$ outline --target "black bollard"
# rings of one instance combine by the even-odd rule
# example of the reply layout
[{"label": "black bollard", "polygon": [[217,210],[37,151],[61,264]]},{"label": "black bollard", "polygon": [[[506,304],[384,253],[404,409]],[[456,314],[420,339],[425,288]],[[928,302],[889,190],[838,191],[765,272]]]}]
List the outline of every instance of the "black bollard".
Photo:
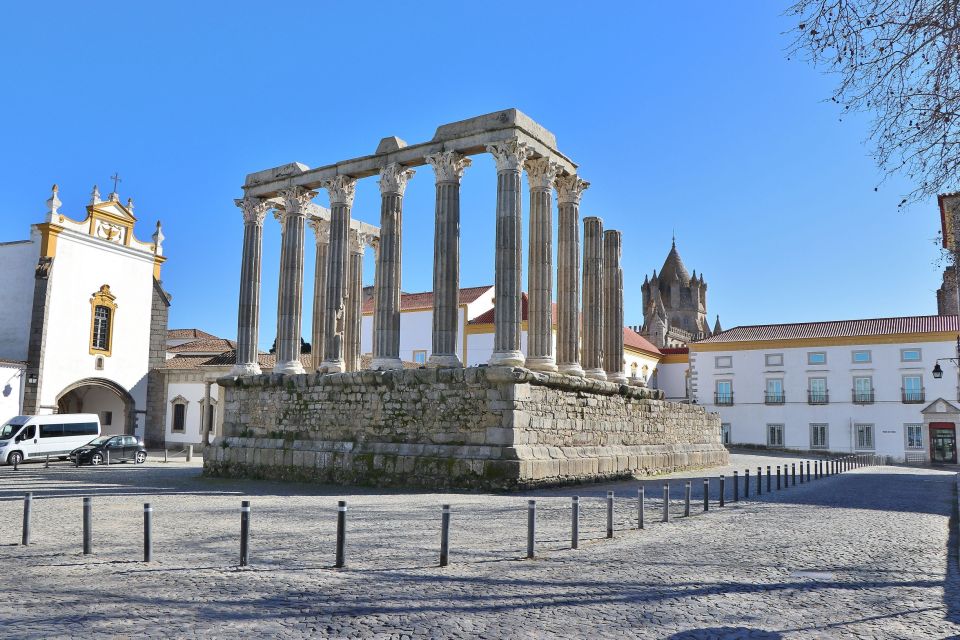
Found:
[{"label": "black bollard", "polygon": [[643,485],[641,485],[638,490],[638,529],[644,529],[645,501],[645,490]]},{"label": "black bollard", "polygon": [[772,489],[772,479],[771,466],[767,464],[766,471],[766,489],[767,493],[770,493]]},{"label": "black bollard", "polygon": [[21,545],[26,546],[30,545],[31,531],[32,498],[32,492],[27,492],[24,496],[22,532],[22,538]]},{"label": "black bollard", "polygon": [[797,482],[796,473],[796,463],[791,463],[791,477],[792,479],[791,486],[796,486],[796,480]]},{"label": "black bollard", "polygon": [[241,529],[240,552],[240,566],[247,566],[249,562],[249,540],[251,512],[250,501],[242,501],[241,506]]},{"label": "black bollard", "polygon": [[685,481],[685,501],[684,516],[686,517],[690,516],[690,507],[692,490],[692,486],[690,481]]},{"label": "black bollard", "polygon": [[14,455],[14,460],[13,471],[18,471],[19,460],[19,456]]},{"label": "black bollard", "polygon": [[579,496],[573,496],[571,506],[572,509],[571,514],[571,549],[578,549],[579,543],[579,518],[580,514],[579,503]]},{"label": "black bollard", "polygon": [[614,491],[607,491],[607,538],[614,538],[614,528],[613,524],[614,518]]},{"label": "black bollard", "polygon": [[734,470],[733,475],[733,502],[737,502],[739,499],[739,483],[738,472]]},{"label": "black bollard", "polygon": [[776,465],[776,488],[778,491],[781,490],[781,469],[780,465]]},{"label": "black bollard", "polygon": [[719,478],[719,507],[725,507],[725,476],[721,474]]},{"label": "black bollard", "polygon": [[[343,568],[345,565],[345,534],[347,506],[347,502],[342,500],[338,502],[337,522],[336,543],[336,551],[335,568]],[[448,506],[444,506],[444,513],[448,512]],[[441,554],[441,566],[446,566],[443,562]]]},{"label": "black bollard", "polygon": [[50,455],[46,455],[45,458],[45,463],[44,468],[47,469],[49,468]]},{"label": "black bollard", "polygon": [[152,517],[153,509],[150,503],[144,503],[143,516],[143,529],[144,551],[144,562],[151,562],[152,560],[153,545],[152,540]]},{"label": "black bollard", "polygon": [[448,566],[449,562],[449,539],[450,517],[451,513],[450,509],[450,505],[442,505],[441,537],[440,558],[440,567]]},{"label": "black bollard", "polygon": [[710,481],[707,477],[703,481],[703,511],[706,512],[709,510],[709,501]]},{"label": "black bollard", "polygon": [[762,495],[762,467],[758,466],[757,468],[756,485],[756,493],[758,496]]},{"label": "black bollard", "polygon": [[535,537],[536,515],[536,500],[528,500],[527,521],[527,558],[531,559],[535,557]]},{"label": "black bollard", "polygon": [[670,518],[669,507],[669,484],[663,484],[663,509],[662,522],[669,522]]},{"label": "black bollard", "polygon": [[746,468],[744,476],[744,499],[749,499],[750,495],[750,473],[749,468]]},{"label": "black bollard", "polygon": [[83,497],[83,554],[88,555],[92,553],[92,497]]}]

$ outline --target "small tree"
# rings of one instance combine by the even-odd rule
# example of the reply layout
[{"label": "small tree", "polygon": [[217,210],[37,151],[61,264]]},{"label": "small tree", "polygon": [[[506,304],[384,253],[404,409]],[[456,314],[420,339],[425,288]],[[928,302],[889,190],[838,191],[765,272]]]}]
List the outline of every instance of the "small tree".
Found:
[{"label": "small tree", "polygon": [[870,136],[876,161],[887,174],[904,173],[916,186],[901,200],[900,205],[957,188],[960,164],[960,0],[798,0],[786,12],[797,19],[791,53],[805,56],[815,64],[839,76],[839,82],[831,99],[845,108],[874,114]]},{"label": "small tree", "polygon": [[[301,337],[300,341],[301,345],[300,352],[302,354],[310,354],[312,351],[312,347],[311,343],[308,343]],[[269,351],[270,354],[275,354],[277,347],[277,341],[276,337]]]}]

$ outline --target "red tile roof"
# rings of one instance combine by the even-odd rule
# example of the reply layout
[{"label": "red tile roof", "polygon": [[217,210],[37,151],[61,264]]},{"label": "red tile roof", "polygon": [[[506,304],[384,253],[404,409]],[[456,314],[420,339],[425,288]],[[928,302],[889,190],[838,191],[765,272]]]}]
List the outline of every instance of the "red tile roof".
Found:
[{"label": "red tile roof", "polygon": [[660,352],[665,355],[674,354],[689,354],[689,347],[663,347],[665,348],[660,348]]},{"label": "red tile roof", "polygon": [[174,346],[167,350],[172,353],[221,353],[235,349],[237,344],[234,341],[217,338],[200,339]]},{"label": "red tile roof", "polygon": [[197,329],[169,329],[167,333],[167,340],[182,339],[215,339],[218,337]]},{"label": "red tile roof", "polygon": [[[401,294],[401,310],[426,309],[432,309],[433,303],[433,291],[428,292],[410,293],[405,293]],[[459,304],[465,304],[472,303],[485,293],[491,289],[492,285],[487,286],[464,288],[460,289],[459,296]],[[365,298],[362,309],[363,313],[371,313],[374,309],[374,300],[371,295],[370,297]]]},{"label": "red tile roof", "polygon": [[779,340],[813,338],[853,337],[918,333],[947,332],[960,332],[960,316],[953,315],[915,316],[803,323],[738,326],[700,341],[694,344],[732,342]]},{"label": "red tile roof", "polygon": [[[212,357],[207,355],[196,356],[192,355],[187,356],[179,355],[167,360],[160,368],[177,370],[192,369],[203,367],[232,367],[236,362],[236,351],[229,351]],[[258,364],[264,370],[272,370],[276,364],[276,355],[269,353],[259,353],[258,358]],[[312,371],[312,356],[308,354],[301,354],[299,359],[307,371]],[[369,369],[372,364],[372,356],[364,354],[361,358],[361,369]],[[407,361],[402,361],[403,369],[418,369],[420,365]]]},{"label": "red tile roof", "polygon": [[[485,324],[493,324],[495,317],[495,307],[491,308],[477,316],[468,323],[472,325]],[[528,297],[526,293],[521,293],[521,321],[528,321]],[[556,324],[558,320],[556,303],[552,303],[552,323]]]}]

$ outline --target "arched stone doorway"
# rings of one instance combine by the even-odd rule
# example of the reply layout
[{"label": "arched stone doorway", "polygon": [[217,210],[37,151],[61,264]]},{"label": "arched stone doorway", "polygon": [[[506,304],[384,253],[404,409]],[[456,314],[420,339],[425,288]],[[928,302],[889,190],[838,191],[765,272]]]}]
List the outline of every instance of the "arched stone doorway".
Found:
[{"label": "arched stone doorway", "polygon": [[57,399],[58,413],[93,413],[99,415],[103,435],[112,435],[121,434],[134,435],[136,415],[135,410],[135,402],[125,388],[110,380],[95,378],[88,378],[71,384],[59,394]]}]

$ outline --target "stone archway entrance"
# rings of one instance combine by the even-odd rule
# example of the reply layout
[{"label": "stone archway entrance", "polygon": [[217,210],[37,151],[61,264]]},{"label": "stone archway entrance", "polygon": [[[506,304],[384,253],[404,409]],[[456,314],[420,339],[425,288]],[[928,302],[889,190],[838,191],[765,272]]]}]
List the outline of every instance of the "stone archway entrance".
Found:
[{"label": "stone archway entrance", "polygon": [[135,402],[128,392],[120,385],[110,380],[95,378],[89,378],[73,383],[61,392],[57,397],[58,413],[93,413],[99,415],[101,423],[101,430],[104,435],[113,435],[120,434],[135,435]]}]

